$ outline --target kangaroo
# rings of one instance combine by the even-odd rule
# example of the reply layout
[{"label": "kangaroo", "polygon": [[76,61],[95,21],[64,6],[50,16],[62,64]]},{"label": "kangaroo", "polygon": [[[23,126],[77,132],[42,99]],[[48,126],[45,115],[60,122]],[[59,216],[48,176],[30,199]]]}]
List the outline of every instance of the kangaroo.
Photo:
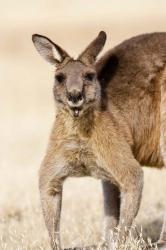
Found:
[{"label": "kangaroo", "polygon": [[[141,166],[153,166],[160,168],[166,164],[166,33],[157,33],[141,35],[127,40],[107,52],[97,61],[97,57],[106,42],[106,33],[102,31],[79,56],[74,60],[66,51],[46,37],[36,34],[31,38],[37,50],[42,57],[55,67],[55,78],[53,91],[57,109],[56,117],[50,137],[48,148],[39,172],[39,185],[42,207],[46,225],[48,229],[52,250],[61,249],[60,238],[60,219],[63,184],[67,177],[91,176],[102,180],[104,199],[104,208],[105,214],[104,225],[105,239],[108,240],[109,232],[118,226],[120,230],[120,238],[126,237],[140,206],[143,184],[143,171]],[[157,246],[166,248],[166,219]],[[60,57],[55,56],[55,50]]]}]

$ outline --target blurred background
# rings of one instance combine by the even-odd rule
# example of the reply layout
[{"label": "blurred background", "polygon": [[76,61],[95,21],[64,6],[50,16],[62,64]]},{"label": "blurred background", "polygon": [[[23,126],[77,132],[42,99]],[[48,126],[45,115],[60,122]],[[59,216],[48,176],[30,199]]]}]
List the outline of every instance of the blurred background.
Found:
[{"label": "blurred background", "polygon": [[[126,39],[141,33],[160,31],[166,31],[166,0],[94,0],[90,1],[76,0],[39,0],[34,1],[16,0],[0,0],[0,32],[1,36],[0,43],[0,112],[1,116],[0,127],[0,233],[0,249],[44,249],[48,244],[47,235],[41,214],[37,183],[38,179],[37,173],[46,148],[49,134],[55,114],[55,110],[52,92],[54,69],[38,55],[31,41],[32,34],[37,33],[47,36],[60,45],[73,56],[77,56],[101,30],[105,30],[108,36],[105,51]],[[102,199],[100,182],[89,178],[75,180],[71,179],[65,185],[64,203],[62,215],[62,232],[64,245],[70,246],[77,244],[81,241],[85,244],[93,239],[98,240],[100,235],[102,214]],[[165,181],[166,175],[165,171],[145,170],[145,185],[142,205],[137,220],[138,224],[144,227],[145,235],[154,239],[158,237],[166,199],[165,195],[166,187]]]}]

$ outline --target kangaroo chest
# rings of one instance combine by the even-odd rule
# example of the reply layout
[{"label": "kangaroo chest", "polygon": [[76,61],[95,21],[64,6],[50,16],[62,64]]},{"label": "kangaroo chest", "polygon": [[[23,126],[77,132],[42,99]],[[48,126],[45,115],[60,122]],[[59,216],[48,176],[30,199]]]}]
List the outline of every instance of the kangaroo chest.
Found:
[{"label": "kangaroo chest", "polygon": [[100,157],[100,153],[94,152],[92,145],[88,140],[84,140],[80,139],[71,138],[64,141],[63,142],[62,147],[62,151],[61,151],[69,169],[70,169],[69,176],[78,177],[86,176],[90,176],[101,179],[113,179],[110,173],[110,171],[108,172],[105,167],[104,158],[103,161],[100,158],[100,164],[98,158]]}]

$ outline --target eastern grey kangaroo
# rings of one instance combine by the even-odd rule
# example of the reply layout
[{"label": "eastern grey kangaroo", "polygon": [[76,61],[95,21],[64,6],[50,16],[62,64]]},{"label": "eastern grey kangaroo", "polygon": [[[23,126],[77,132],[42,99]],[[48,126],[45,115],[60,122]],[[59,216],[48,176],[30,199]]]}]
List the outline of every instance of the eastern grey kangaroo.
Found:
[{"label": "eastern grey kangaroo", "polygon": [[[32,39],[37,50],[42,57],[52,64],[55,69],[55,78],[53,91],[57,109],[56,117],[50,138],[48,148],[39,173],[39,185],[44,218],[50,237],[52,249],[60,249],[60,218],[62,195],[62,187],[66,178],[70,176],[91,176],[102,179],[104,198],[106,241],[108,232],[119,225],[121,237],[127,234],[125,227],[130,228],[139,208],[143,185],[143,171],[141,165],[154,166],[160,169],[166,162],[166,33],[157,33],[141,35],[125,41],[109,51],[97,61],[97,57],[106,42],[106,33],[101,31],[95,40],[80,54],[76,60],[71,57],[59,46],[46,37],[35,34]],[[158,246],[166,246],[166,222],[164,222]],[[60,55],[58,59],[55,55],[54,50]]]}]

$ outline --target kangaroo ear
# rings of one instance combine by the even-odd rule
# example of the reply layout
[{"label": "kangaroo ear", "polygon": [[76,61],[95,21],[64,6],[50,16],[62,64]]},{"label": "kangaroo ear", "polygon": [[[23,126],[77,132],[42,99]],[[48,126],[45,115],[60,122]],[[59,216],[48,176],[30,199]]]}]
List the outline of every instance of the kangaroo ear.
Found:
[{"label": "kangaroo ear", "polygon": [[[70,58],[70,56],[58,45],[54,43],[48,38],[44,36],[36,34],[35,33],[32,37],[32,42],[33,40],[34,45],[39,53],[45,60],[54,65],[56,65],[60,63],[66,58]],[[59,56],[59,58],[57,59],[55,54],[57,54],[54,52],[57,52]]]},{"label": "kangaroo ear", "polygon": [[100,52],[103,48],[106,41],[106,33],[103,31],[102,30],[99,34],[89,45],[83,52],[79,57],[78,59],[86,63],[87,64],[93,64],[95,62],[96,58]]}]

